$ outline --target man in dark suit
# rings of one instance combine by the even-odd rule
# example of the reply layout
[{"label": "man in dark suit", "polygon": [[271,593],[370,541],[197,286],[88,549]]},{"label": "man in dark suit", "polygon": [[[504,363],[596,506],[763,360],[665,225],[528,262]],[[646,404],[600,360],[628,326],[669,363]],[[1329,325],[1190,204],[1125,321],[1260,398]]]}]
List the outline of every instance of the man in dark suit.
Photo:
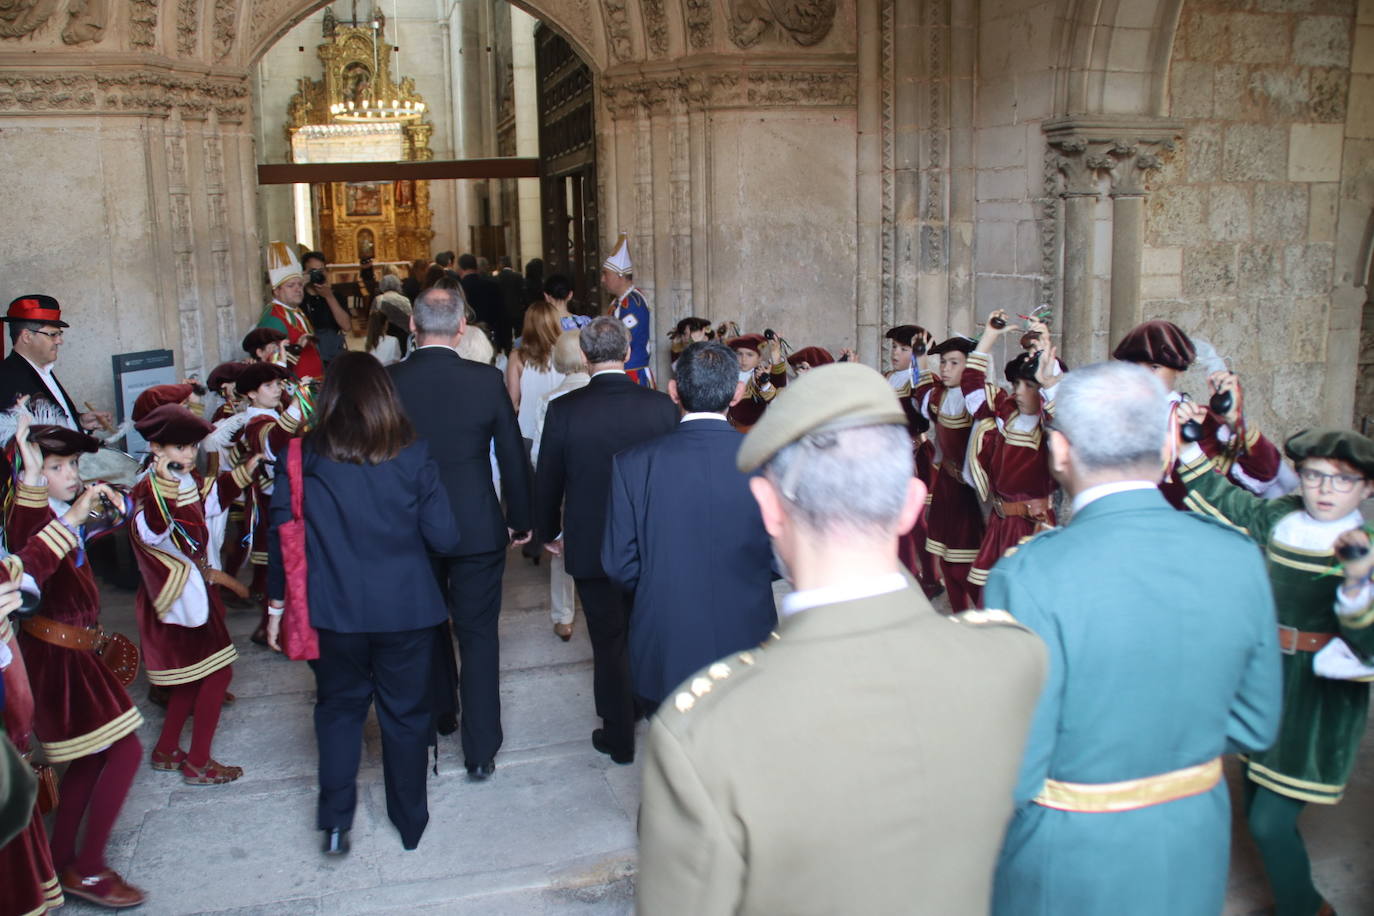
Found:
[{"label": "man in dark suit", "polygon": [[[490,776],[503,736],[500,720],[498,619],[507,546],[529,542],[530,512],[529,468],[515,415],[500,372],[492,367],[460,358],[454,349],[466,329],[464,302],[455,291],[437,288],[423,292],[415,301],[412,318],[417,347],[407,359],[388,368],[417,433],[428,441],[454,512],[462,518],[462,538],[457,554],[435,559],[459,646],[462,749],[469,774],[480,779]],[[493,442],[506,506],[505,517],[493,483],[490,457]]]},{"label": "man in dark suit", "polygon": [[716,342],[692,343],[677,359],[668,394],[687,412],[673,432],[620,453],[614,458],[601,562],[609,579],[634,597],[629,630],[630,670],[635,693],[651,712],[683,679],[717,659],[761,644],[777,622],[771,585],[772,551],[759,510],[749,490],[748,477],[734,465],[741,440],[723,414],[740,396],[738,357],[731,348]]},{"label": "man in dark suit", "polygon": [[52,402],[65,417],[60,423],[72,429],[92,430],[112,420],[107,412],[79,412],[72,398],[52,372],[68,324],[61,319],[60,304],[52,296],[29,294],[12,300],[2,320],[8,325],[12,351],[0,364],[0,411],[11,407],[18,397],[26,395]]},{"label": "man in dark suit", "polygon": [[476,257],[468,252],[458,257],[458,273],[467,302],[475,312],[478,321],[484,323],[492,333],[498,350],[508,351],[512,343],[511,327],[507,317],[500,288],[493,279],[479,271]]},{"label": "man in dark suit", "polygon": [[629,332],[619,321],[602,316],[580,330],[580,344],[592,374],[589,384],[549,403],[536,473],[537,525],[540,538],[550,552],[563,555],[567,572],[572,576],[585,613],[594,656],[594,692],[598,714],[605,726],[592,732],[593,746],[624,765],[633,761],[635,709],[629,678],[627,643],[629,600],[607,577],[601,559],[612,458],[622,450],[673,430],[679,414],[669,396],[637,385],[623,371],[630,344]]}]

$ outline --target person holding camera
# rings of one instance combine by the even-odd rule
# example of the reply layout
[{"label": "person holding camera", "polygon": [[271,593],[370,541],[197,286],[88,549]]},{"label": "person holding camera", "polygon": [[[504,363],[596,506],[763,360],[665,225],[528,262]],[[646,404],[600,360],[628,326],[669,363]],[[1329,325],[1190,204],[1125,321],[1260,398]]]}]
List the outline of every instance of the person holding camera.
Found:
[{"label": "person holding camera", "polygon": [[324,366],[346,348],[346,335],[351,326],[351,317],[336,297],[325,270],[327,262],[323,252],[311,251],[302,256],[302,264],[306,281],[302,306],[315,329],[316,344]]}]

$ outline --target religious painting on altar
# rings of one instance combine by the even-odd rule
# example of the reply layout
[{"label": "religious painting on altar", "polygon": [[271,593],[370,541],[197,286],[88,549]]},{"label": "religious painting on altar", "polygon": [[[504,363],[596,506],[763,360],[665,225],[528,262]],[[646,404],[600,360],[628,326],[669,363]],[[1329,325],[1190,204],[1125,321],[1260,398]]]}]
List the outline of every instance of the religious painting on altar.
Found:
[{"label": "religious painting on altar", "polygon": [[395,180],[393,190],[395,203],[398,208],[408,209],[414,206],[415,187],[415,182],[412,180]]},{"label": "religious painting on altar", "polygon": [[356,249],[359,260],[369,260],[375,258],[375,234],[369,229],[365,228],[358,231]]},{"label": "religious painting on altar", "polygon": [[346,184],[346,216],[378,216],[383,213],[382,190],[382,183],[376,182],[352,182]]},{"label": "religious painting on altar", "polygon": [[372,79],[370,69],[364,64],[356,61],[348,64],[343,70],[343,91],[345,99],[352,102],[357,106],[363,106],[372,96]]}]

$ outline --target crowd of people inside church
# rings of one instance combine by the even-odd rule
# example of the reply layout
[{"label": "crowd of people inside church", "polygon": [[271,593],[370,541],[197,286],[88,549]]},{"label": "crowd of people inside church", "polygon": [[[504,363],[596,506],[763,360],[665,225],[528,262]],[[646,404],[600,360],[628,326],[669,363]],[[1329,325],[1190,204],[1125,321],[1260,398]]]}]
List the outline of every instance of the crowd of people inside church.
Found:
[{"label": "crowd of people inside church", "polygon": [[[349,854],[365,718],[376,704],[388,814],[406,850],[417,847],[428,823],[426,749],[457,732],[468,779],[493,784],[503,740],[498,627],[508,557],[548,564],[552,635],[570,642],[580,611],[592,652],[593,748],[619,766],[644,758],[637,905],[646,914],[892,912],[1035,914],[1220,913],[1225,904],[1232,815],[1222,758],[1238,754],[1244,812],[1282,916],[1334,914],[1316,885],[1298,821],[1305,806],[1340,802],[1362,743],[1374,657],[1374,556],[1360,504],[1374,495],[1374,441],[1347,428],[1306,429],[1275,445],[1258,427],[1241,378],[1206,340],[1167,320],[1147,320],[1116,342],[1108,363],[1067,366],[1052,312],[992,309],[974,336],[902,324],[884,332],[885,375],[841,349],[696,316],[668,329],[667,379],[654,376],[654,317],[622,236],[600,271],[606,308],[579,303],[571,277],[443,251],[398,275],[362,266],[359,310],[330,283],[325,255],[273,242],[266,251],[271,300],[233,358],[199,379],[143,389],[124,422],[75,402],[53,372],[68,325],[52,296],[21,295],[7,309],[11,353],[0,365],[5,540],[0,569],[0,772],[0,916],[44,914],[71,896],[113,908],[139,905],[146,894],[108,866],[108,840],[142,762],[191,786],[225,786],[251,773],[253,762],[219,763],[215,741],[239,652],[281,652],[312,667],[323,854]],[[125,537],[137,564],[137,640],[103,628],[92,545]],[[130,428],[149,444],[122,481],[89,473]],[[140,671],[163,718],[154,738],[130,692]],[[252,649],[230,637],[230,612],[253,615]],[[1206,392],[1195,399],[1179,389],[1200,368]]]}]

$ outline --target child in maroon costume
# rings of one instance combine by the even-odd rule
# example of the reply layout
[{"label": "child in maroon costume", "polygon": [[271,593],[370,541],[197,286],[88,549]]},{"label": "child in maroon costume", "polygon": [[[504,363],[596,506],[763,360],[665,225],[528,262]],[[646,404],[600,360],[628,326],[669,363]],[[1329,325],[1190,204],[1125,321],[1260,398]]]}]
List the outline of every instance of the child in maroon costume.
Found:
[{"label": "child in maroon costume", "polygon": [[[1209,411],[1198,444],[1217,470],[1230,482],[1263,496],[1276,497],[1297,485],[1294,477],[1290,487],[1275,486],[1283,464],[1278,449],[1254,428],[1246,427],[1243,421],[1243,393],[1235,373],[1217,372],[1208,377],[1211,393],[1229,391],[1232,396],[1232,408],[1222,416]],[[1183,396],[1174,390],[1180,376],[1189,369],[1196,358],[1196,348],[1186,333],[1171,321],[1152,320],[1135,327],[1119,342],[1112,358],[1141,365],[1156,374],[1170,392],[1171,410],[1175,411]],[[1161,492],[1176,509],[1184,510],[1187,491],[1178,476],[1177,462],[1173,463],[1160,485]]]},{"label": "child in maroon costume", "polygon": [[[0,916],[38,916],[63,905],[64,899],[52,858],[42,813],[35,807],[28,826],[0,849],[0,885],[6,892],[0,896]],[[75,526],[87,517],[102,489],[89,487],[61,520],[54,519],[19,551],[0,560],[0,583],[20,582],[26,574],[40,587],[51,577],[67,554],[78,545],[67,526]],[[9,646],[11,661],[0,669],[5,688],[4,722],[7,735],[21,753],[29,753],[35,707],[21,651],[8,614],[0,614],[0,646]]]},{"label": "child in maroon costume", "polygon": [[[171,688],[163,730],[150,758],[153,769],[181,772],[186,783],[196,785],[222,784],[239,778],[242,768],[220,764],[210,757],[211,745],[237,654],[228,633],[218,590],[209,587],[213,576],[205,551],[209,538],[208,518],[226,512],[257,465],[256,458],[207,482],[193,469],[198,445],[214,428],[179,404],[168,404],[154,410],[137,422],[136,429],[150,444],[152,463],[131,494],[134,505],[131,536],[142,579],[137,596],[137,613],[145,667],[151,684]],[[180,735],[194,706],[195,718],[190,752],[180,749]]]},{"label": "child in maroon costume", "polygon": [[[1004,374],[1013,387],[1012,394],[988,382],[989,353],[996,340],[1013,327],[1006,312],[994,311],[974,353],[970,355],[961,383],[967,405],[975,420],[966,463],[966,477],[974,486],[980,499],[991,503],[992,509],[980,548],[969,575],[968,593],[973,606],[982,607],[982,590],[992,567],[1001,557],[1040,530],[1056,523],[1051,500],[1058,485],[1049,471],[1047,437],[1042,426],[1043,406],[1035,370],[1044,363],[1050,376],[1061,374],[1053,348],[1034,348],[1017,356],[1007,366]],[[1036,344],[1048,340],[1048,328],[1035,324]],[[995,327],[992,318],[1001,318],[1002,328]]]},{"label": "child in maroon costume", "polygon": [[967,356],[974,348],[975,342],[966,337],[955,337],[928,349],[929,354],[939,359],[939,372],[922,372],[913,387],[911,398],[922,416],[934,425],[935,454],[926,550],[938,561],[952,609],[956,614],[971,607],[967,586],[968,577],[982,541],[984,525],[977,495],[964,481],[964,461],[974,421],[966,407],[960,384]]},{"label": "child in maroon costume", "polygon": [[740,400],[729,407],[727,417],[732,425],[741,432],[746,432],[759,421],[770,402],[787,383],[787,361],[781,357],[781,350],[776,340],[767,340],[761,334],[746,334],[730,339],[726,344],[738,354],[740,361],[740,380],[746,387]]},{"label": "child in maroon costume", "polygon": [[[68,551],[46,582],[41,613],[24,621],[18,640],[35,703],[34,728],[49,763],[69,763],[62,781],[51,837],[52,858],[63,892],[107,906],[132,906],[143,901],[145,895],[105,865],[105,846],[136,772],[142,751],[135,732],[143,720],[124,687],[91,648],[71,645],[73,638],[100,626],[99,590],[86,557],[85,541],[98,533],[93,522],[69,528],[65,521],[82,486],[77,463],[80,453],[97,451],[98,445],[90,436],[62,427],[43,424],[17,436],[24,469],[5,528],[10,549],[23,548],[35,539]],[[95,488],[113,504],[128,509],[123,497],[103,485]],[[53,526],[55,521],[66,529],[65,540]],[[77,837],[85,821],[79,850]]]}]

